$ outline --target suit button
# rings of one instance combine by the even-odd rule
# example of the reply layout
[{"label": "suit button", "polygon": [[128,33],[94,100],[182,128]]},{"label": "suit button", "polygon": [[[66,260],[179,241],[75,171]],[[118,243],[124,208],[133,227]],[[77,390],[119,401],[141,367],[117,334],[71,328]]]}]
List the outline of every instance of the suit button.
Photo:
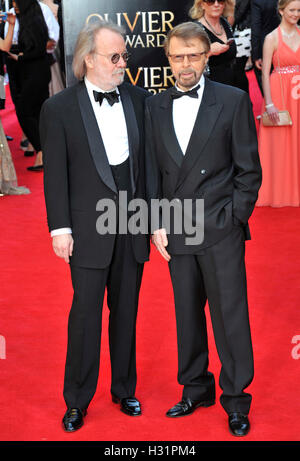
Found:
[{"label": "suit button", "polygon": [[206,170],[204,169],[202,169],[201,172],[202,175],[206,174]]}]

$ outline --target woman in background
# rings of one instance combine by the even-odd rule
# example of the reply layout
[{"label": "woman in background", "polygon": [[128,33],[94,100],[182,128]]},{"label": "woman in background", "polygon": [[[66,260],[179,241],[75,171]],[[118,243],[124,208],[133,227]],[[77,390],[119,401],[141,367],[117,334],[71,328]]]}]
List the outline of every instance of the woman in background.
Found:
[{"label": "woman in background", "polygon": [[42,155],[39,132],[39,116],[42,105],[49,96],[49,83],[51,79],[50,63],[47,54],[47,44],[49,40],[48,29],[40,6],[38,0],[15,0],[15,10],[20,24],[18,40],[19,55],[11,55],[17,60],[22,77],[21,81],[20,102],[21,113],[20,116],[20,124],[29,141],[37,154],[34,166],[28,167],[30,171],[43,171]]},{"label": "woman in background", "polygon": [[[267,112],[270,119],[273,123],[278,123],[278,110],[288,110],[292,120],[292,126],[277,126],[267,127],[261,123],[259,135],[259,149],[263,174],[263,180],[256,206],[271,206],[275,207],[290,206],[300,206],[300,30],[297,24],[300,18],[300,0],[279,0],[278,9],[281,16],[280,26],[266,36],[263,49],[263,57],[262,80],[264,94],[263,111]],[[272,64],[274,69],[270,76]]]},{"label": "woman in background", "polygon": [[193,6],[190,11],[190,17],[199,22],[208,35],[211,42],[211,50],[208,64],[209,68],[209,73],[207,76],[212,80],[237,87],[241,87],[241,81],[243,78],[244,70],[238,72],[235,67],[236,63],[236,55],[237,51],[235,42],[233,36],[233,31],[231,25],[225,18],[230,15],[231,17],[234,6],[234,0],[195,0]]},{"label": "woman in background", "polygon": [[[0,197],[6,194],[13,195],[26,194],[30,192],[27,188],[17,186],[17,178],[16,173],[12,159],[11,154],[3,128],[0,119]],[[0,49],[7,52],[9,51],[12,43],[13,33],[15,21],[15,15],[7,13],[7,21],[9,25],[7,34],[5,39],[0,38]],[[2,20],[0,14],[0,22]]]}]

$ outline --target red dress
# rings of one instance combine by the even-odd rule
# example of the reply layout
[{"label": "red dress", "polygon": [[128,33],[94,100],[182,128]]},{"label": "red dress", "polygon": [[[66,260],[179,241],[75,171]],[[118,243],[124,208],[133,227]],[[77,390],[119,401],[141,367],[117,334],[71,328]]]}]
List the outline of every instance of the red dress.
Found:
[{"label": "red dress", "polygon": [[[259,135],[259,150],[263,175],[262,185],[258,197],[257,206],[271,206],[275,207],[290,206],[300,206],[300,45],[295,52],[283,41],[281,29],[278,26],[278,47],[273,56],[273,63],[274,69],[270,77],[271,94],[274,105],[280,110],[287,109],[290,113],[293,122],[292,126],[278,127],[266,127],[260,124]],[[282,79],[283,93],[283,103],[281,89],[280,78]],[[265,102],[263,102],[263,111],[265,106]],[[280,61],[278,66],[278,56]]]}]

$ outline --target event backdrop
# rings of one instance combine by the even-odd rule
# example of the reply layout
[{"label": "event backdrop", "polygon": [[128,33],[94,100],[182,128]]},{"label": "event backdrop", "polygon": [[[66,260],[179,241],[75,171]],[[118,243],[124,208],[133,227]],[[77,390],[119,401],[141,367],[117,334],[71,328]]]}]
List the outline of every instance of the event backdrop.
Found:
[{"label": "event backdrop", "polygon": [[141,86],[155,94],[174,84],[169,65],[162,47],[165,36],[169,30],[179,23],[188,20],[188,10],[194,1],[174,0],[62,0],[65,44],[66,78],[68,86],[76,81],[72,71],[72,58],[77,36],[81,28],[86,22],[98,20],[99,18],[112,21],[123,26],[126,31],[126,44],[131,56],[126,73],[126,80],[135,85]]}]

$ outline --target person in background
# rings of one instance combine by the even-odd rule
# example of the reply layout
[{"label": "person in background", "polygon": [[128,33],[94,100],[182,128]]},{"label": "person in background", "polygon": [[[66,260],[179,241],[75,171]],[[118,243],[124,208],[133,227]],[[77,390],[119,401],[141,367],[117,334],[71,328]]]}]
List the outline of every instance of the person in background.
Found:
[{"label": "person in background", "polygon": [[[281,18],[280,26],[266,36],[263,49],[262,81],[264,96],[262,112],[266,111],[272,123],[278,123],[278,110],[288,110],[292,120],[292,125],[284,126],[265,126],[260,122],[259,139],[259,149],[263,173],[263,180],[256,206],[271,206],[275,207],[290,206],[300,207],[300,29],[297,24],[300,18],[300,0],[279,0],[278,7]],[[273,66],[273,72],[269,74]]]},{"label": "person in background", "polygon": [[[19,22],[17,16],[15,27],[14,29],[13,42],[10,52],[6,55],[6,64],[9,81],[10,90],[12,99],[15,106],[17,118],[22,129],[22,138],[19,147],[25,151],[24,155],[29,157],[34,155],[34,149],[32,145],[28,140],[23,129],[21,101],[22,76],[21,68],[15,58],[19,53],[18,39],[19,33]],[[47,45],[47,54],[49,61],[51,73],[52,73],[52,65],[55,61],[52,56],[54,52],[53,49],[59,38],[59,26],[52,12],[48,6],[40,2],[41,9],[48,29],[49,39]],[[12,7],[9,11],[14,14],[15,14],[16,1],[12,0]],[[50,95],[53,87],[52,82],[52,74],[49,86],[49,95]],[[60,86],[55,85],[55,88],[61,89]],[[5,30],[5,35],[7,31],[7,24]]]},{"label": "person in background", "polygon": [[[58,92],[63,90],[65,86],[63,77],[60,66],[60,55],[59,50],[60,50],[58,42],[60,38],[60,26],[58,17],[58,13],[59,5],[53,2],[55,0],[40,0],[41,7],[44,14],[47,25],[48,25],[47,20],[44,11],[45,10],[44,6],[48,7],[49,11],[50,9],[55,20],[55,34],[55,38],[51,38],[51,41],[49,41],[47,46],[49,54],[49,58],[51,58],[50,66],[51,72],[51,80],[49,88],[49,95],[52,96]],[[49,25],[49,36],[52,37],[50,30]],[[51,18],[51,25],[53,21],[53,18]],[[50,16],[49,12],[47,16]]]},{"label": "person in background", "polygon": [[236,62],[234,67],[237,75],[241,76],[241,79],[239,87],[245,91],[249,93],[249,82],[245,72],[246,64],[248,60],[251,55],[251,0],[236,0],[235,4],[234,19],[233,28],[235,41],[237,48]]},{"label": "person in background", "polygon": [[[17,182],[17,178],[16,173],[11,154],[3,128],[0,119],[0,196],[7,195],[14,195],[27,194],[31,191],[24,187],[18,187]],[[8,31],[5,39],[0,38],[0,51],[9,51],[11,47],[13,36],[13,31],[15,23],[15,17],[12,13],[8,13],[7,18],[8,27]],[[2,22],[1,15],[0,16],[0,22]]]},{"label": "person in background", "polygon": [[245,71],[236,69],[236,55],[237,51],[235,42],[233,36],[233,31],[231,26],[225,18],[229,11],[233,11],[233,0],[195,0],[193,6],[190,11],[190,17],[194,20],[200,23],[203,28],[208,35],[211,43],[211,49],[208,64],[209,71],[208,76],[211,80],[233,86],[240,87],[245,73]]},{"label": "person in background", "polygon": [[252,0],[251,9],[251,49],[252,61],[254,65],[254,70],[258,84],[262,94],[263,94],[262,81],[262,76],[261,72],[262,68],[263,45],[266,35],[278,27],[280,20],[277,9],[278,0]]},{"label": "person in background", "polygon": [[43,170],[42,152],[41,148],[39,132],[39,121],[40,111],[43,103],[49,96],[49,85],[51,78],[50,64],[47,52],[47,46],[49,39],[49,32],[38,0],[15,0],[15,9],[19,22],[18,46],[19,50],[18,54],[11,54],[10,56],[17,61],[20,77],[20,94],[18,107],[20,124],[29,141],[32,145],[36,153],[36,157],[35,164],[27,169],[31,171],[39,172]]}]

